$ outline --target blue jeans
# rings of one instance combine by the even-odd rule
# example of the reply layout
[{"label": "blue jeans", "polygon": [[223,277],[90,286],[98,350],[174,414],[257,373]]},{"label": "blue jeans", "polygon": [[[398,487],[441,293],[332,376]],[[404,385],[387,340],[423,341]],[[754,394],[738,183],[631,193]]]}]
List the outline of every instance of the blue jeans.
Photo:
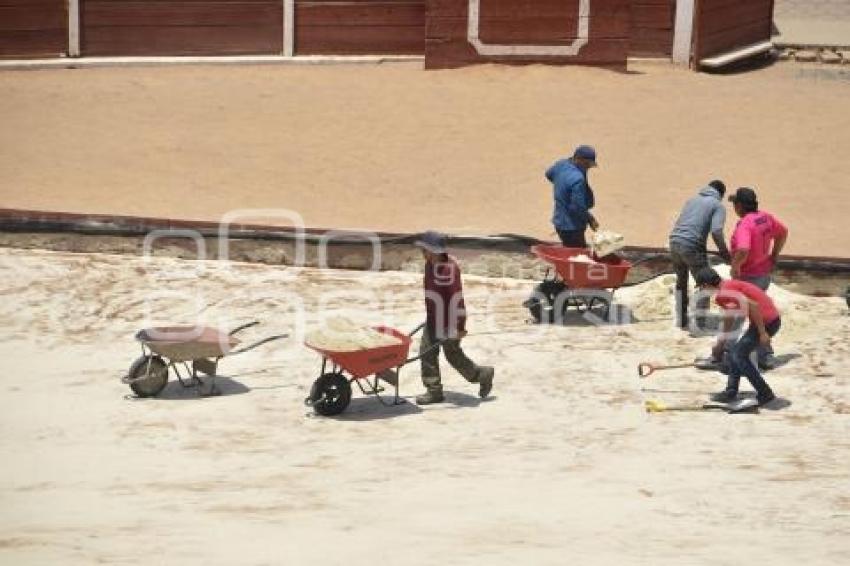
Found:
[{"label": "blue jeans", "polygon": [[[726,391],[737,395],[741,375],[746,377],[757,393],[758,398],[772,397],[773,392],[762,376],[757,366],[752,363],[750,355],[759,345],[758,328],[751,323],[744,334],[732,347],[730,352],[731,362]],[[782,322],[778,318],[765,325],[766,332],[772,337],[778,333]]]},{"label": "blue jeans", "polygon": [[[766,292],[772,283],[772,278],[770,274],[760,276],[742,277],[739,279],[753,284]],[[758,357],[760,363],[764,362],[768,356],[773,354],[774,350],[771,346],[765,347],[759,345],[757,349]]]}]

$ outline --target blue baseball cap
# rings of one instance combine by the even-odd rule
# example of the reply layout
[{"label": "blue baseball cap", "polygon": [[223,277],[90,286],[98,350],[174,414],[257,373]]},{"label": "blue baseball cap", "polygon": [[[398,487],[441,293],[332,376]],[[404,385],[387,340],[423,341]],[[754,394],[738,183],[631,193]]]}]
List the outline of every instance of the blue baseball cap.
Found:
[{"label": "blue baseball cap", "polygon": [[592,163],[592,166],[596,166],[596,153],[595,149],[591,146],[587,145],[579,145],[575,150],[573,157],[582,158],[588,160]]},{"label": "blue baseball cap", "polygon": [[415,246],[425,249],[433,253],[438,254],[447,253],[446,244],[446,237],[444,234],[431,230],[429,230],[421,234],[419,238],[414,243]]}]

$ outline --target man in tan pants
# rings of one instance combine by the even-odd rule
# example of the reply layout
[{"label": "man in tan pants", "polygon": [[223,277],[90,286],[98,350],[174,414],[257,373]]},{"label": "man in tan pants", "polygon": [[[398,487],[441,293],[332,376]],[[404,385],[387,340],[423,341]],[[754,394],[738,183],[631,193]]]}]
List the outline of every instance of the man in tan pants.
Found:
[{"label": "man in tan pants", "polygon": [[445,245],[445,236],[436,232],[430,231],[424,233],[415,245],[421,248],[426,261],[424,277],[425,300],[427,317],[420,346],[422,379],[427,391],[416,398],[417,404],[422,405],[442,402],[444,398],[439,365],[439,352],[441,347],[448,362],[469,382],[479,384],[479,396],[486,399],[492,388],[494,368],[485,366],[478,366],[466,356],[461,347],[461,341],[467,333],[465,327],[466,319],[460,268],[448,254]]}]

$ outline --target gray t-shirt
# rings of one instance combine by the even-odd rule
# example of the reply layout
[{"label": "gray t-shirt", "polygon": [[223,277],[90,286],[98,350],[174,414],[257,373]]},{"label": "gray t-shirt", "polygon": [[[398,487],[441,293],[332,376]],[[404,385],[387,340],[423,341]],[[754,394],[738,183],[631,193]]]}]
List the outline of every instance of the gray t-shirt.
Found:
[{"label": "gray t-shirt", "polygon": [[682,210],[670,234],[670,240],[704,249],[706,245],[709,234],[719,233],[722,239],[726,216],[726,212],[721,200],[720,192],[711,186],[707,186],[699,191],[698,195],[688,200]]}]

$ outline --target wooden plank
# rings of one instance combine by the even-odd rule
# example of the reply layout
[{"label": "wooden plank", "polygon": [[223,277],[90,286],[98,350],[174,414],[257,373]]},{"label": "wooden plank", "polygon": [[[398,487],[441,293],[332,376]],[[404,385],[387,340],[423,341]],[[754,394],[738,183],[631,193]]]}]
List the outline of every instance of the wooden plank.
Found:
[{"label": "wooden plank", "polygon": [[66,28],[66,16],[64,4],[55,2],[36,2],[32,4],[0,6],[0,31],[14,31],[61,29]]},{"label": "wooden plank", "polygon": [[295,48],[297,53],[307,55],[324,54],[345,55],[384,54],[422,54],[424,50],[425,20],[425,0],[364,0],[348,2],[295,1]]},{"label": "wooden plank", "polygon": [[395,26],[424,26],[425,16],[425,8],[424,1],[398,3],[386,2],[331,4],[318,3],[302,4],[296,3],[296,26],[376,26],[380,25]]},{"label": "wooden plank", "polygon": [[[540,19],[536,17],[528,17],[520,20],[482,19],[480,37],[485,43],[527,44],[531,43],[556,45],[572,43],[576,39],[578,27],[578,21],[577,17],[556,19]],[[594,37],[605,38],[624,38],[629,36],[630,28],[628,20],[621,18],[611,19],[591,20],[591,33]]]},{"label": "wooden plank", "polygon": [[206,0],[185,1],[150,1],[82,0],[82,17],[85,28],[107,26],[231,26],[272,25],[274,20],[282,18],[282,2],[278,0],[247,1],[243,2]]},{"label": "wooden plank", "polygon": [[65,53],[67,48],[67,20],[65,0],[0,0],[0,57],[18,57],[57,56]]},{"label": "wooden plank", "polygon": [[422,54],[424,50],[424,26],[362,26],[358,27],[310,26],[299,27],[296,19],[296,50],[299,55],[359,55],[384,54],[391,55]]},{"label": "wooden plank", "polygon": [[703,58],[770,39],[772,21],[766,20],[753,22],[711,34],[702,36],[701,46],[702,52],[700,58]]},{"label": "wooden plank", "polygon": [[747,2],[740,2],[732,0],[699,0],[697,5],[695,50],[695,58],[701,59],[770,39],[772,28],[773,0],[751,0]]},{"label": "wooden plank", "polygon": [[84,32],[83,43],[83,54],[96,56],[139,55],[219,55],[248,54],[273,54],[280,53],[282,46],[281,20],[274,25],[266,26],[221,26],[181,27],[167,26],[87,27]]},{"label": "wooden plank", "polygon": [[11,30],[0,33],[0,57],[6,58],[21,57],[32,57],[45,56],[54,57],[66,53],[67,29],[49,29],[47,30]]}]

